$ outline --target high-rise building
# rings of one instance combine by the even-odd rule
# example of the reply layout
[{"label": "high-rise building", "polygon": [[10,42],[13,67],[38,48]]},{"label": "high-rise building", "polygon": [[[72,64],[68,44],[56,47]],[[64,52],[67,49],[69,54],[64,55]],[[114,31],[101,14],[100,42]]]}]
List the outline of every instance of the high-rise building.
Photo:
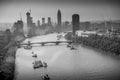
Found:
[{"label": "high-rise building", "polygon": [[51,19],[52,18],[48,17],[48,24],[50,27],[51,23]]},{"label": "high-rise building", "polygon": [[40,21],[38,19],[37,24],[37,26],[40,27]]},{"label": "high-rise building", "polygon": [[57,32],[61,32],[62,28],[61,30],[62,27],[61,26],[61,12],[62,11],[58,10],[57,15],[57,21],[56,30]]},{"label": "high-rise building", "polygon": [[62,11],[58,10],[57,15],[57,23],[60,28],[61,25],[61,12]]},{"label": "high-rise building", "polygon": [[30,17],[30,12],[28,12],[26,13],[27,17],[27,24],[28,32],[28,36],[31,37],[35,35],[35,31],[36,27],[34,23],[33,22],[31,15]]},{"label": "high-rise building", "polygon": [[74,36],[77,29],[78,31],[79,29],[79,14],[73,14],[72,17],[72,24],[73,28],[72,26],[73,34]]},{"label": "high-rise building", "polygon": [[31,15],[30,17],[30,12],[28,12],[26,13],[27,17],[27,27],[31,27],[33,22],[32,19]]},{"label": "high-rise building", "polygon": [[23,26],[23,21],[21,20],[17,20],[19,21],[15,22],[13,27],[14,29],[13,33],[15,34],[13,35],[24,35]]},{"label": "high-rise building", "polygon": [[45,18],[42,18],[42,25],[45,24]]}]

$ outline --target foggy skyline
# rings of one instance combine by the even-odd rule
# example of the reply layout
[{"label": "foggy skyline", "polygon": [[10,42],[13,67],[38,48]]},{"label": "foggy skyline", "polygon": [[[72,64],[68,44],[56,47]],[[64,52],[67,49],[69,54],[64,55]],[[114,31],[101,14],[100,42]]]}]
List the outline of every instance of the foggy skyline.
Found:
[{"label": "foggy skyline", "polygon": [[116,20],[120,19],[119,13],[120,15],[119,7],[120,9],[119,2],[120,1],[114,0],[0,0],[0,22],[12,22],[12,23],[19,19],[20,19],[20,14],[21,12],[23,22],[26,22],[26,12],[30,10],[31,8],[31,16],[33,17],[33,21],[36,22],[38,21],[36,20],[40,20],[41,23],[41,18],[44,17],[46,18],[46,23],[49,16],[53,22],[57,22],[57,12],[59,8],[61,11],[62,17],[62,21],[70,21],[72,20],[72,16],[75,12],[76,13],[80,15],[80,21],[87,21],[104,20],[110,20],[110,18],[114,20]]}]

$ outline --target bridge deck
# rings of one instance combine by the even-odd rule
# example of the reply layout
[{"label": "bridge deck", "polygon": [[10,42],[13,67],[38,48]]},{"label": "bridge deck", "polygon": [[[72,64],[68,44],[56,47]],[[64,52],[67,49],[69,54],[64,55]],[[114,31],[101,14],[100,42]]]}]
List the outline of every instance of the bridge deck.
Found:
[{"label": "bridge deck", "polygon": [[30,43],[32,42],[25,43],[21,43],[17,45],[27,45],[38,44],[42,44],[53,43],[57,44],[58,43],[72,43],[72,41],[51,41],[47,42],[34,42]]}]

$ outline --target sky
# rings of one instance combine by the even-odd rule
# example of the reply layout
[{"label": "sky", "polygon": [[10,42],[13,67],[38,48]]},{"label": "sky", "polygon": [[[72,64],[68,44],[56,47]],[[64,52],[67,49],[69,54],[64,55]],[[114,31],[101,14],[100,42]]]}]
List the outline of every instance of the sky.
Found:
[{"label": "sky", "polygon": [[8,22],[13,23],[19,19],[20,19],[20,13],[22,17],[22,19],[25,23],[26,21],[26,12],[31,10],[31,16],[33,17],[33,21],[36,22],[38,21],[36,20],[40,20],[41,23],[41,17],[45,17],[47,23],[47,18],[50,16],[53,22],[57,22],[57,13],[58,9],[60,9],[62,14],[62,21],[71,21],[72,19],[72,15],[75,14],[79,14],[80,16],[80,21],[88,21],[105,20],[111,20],[109,19],[116,20],[120,20],[120,12],[119,8],[120,8],[119,2],[120,4],[119,0],[0,0],[0,22]]}]

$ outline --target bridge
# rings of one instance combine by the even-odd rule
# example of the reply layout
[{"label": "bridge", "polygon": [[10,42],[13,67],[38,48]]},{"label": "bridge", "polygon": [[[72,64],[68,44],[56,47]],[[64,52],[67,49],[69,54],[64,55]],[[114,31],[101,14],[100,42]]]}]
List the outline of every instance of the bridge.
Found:
[{"label": "bridge", "polygon": [[46,44],[51,43],[55,43],[53,44],[59,45],[61,43],[65,43],[72,44],[74,42],[70,41],[51,41],[47,42],[49,41],[45,42],[33,42],[31,43],[29,40],[28,43],[17,43],[17,47],[18,45],[19,47],[23,45],[29,46],[33,46],[31,45],[34,44],[39,44],[43,46]]}]

